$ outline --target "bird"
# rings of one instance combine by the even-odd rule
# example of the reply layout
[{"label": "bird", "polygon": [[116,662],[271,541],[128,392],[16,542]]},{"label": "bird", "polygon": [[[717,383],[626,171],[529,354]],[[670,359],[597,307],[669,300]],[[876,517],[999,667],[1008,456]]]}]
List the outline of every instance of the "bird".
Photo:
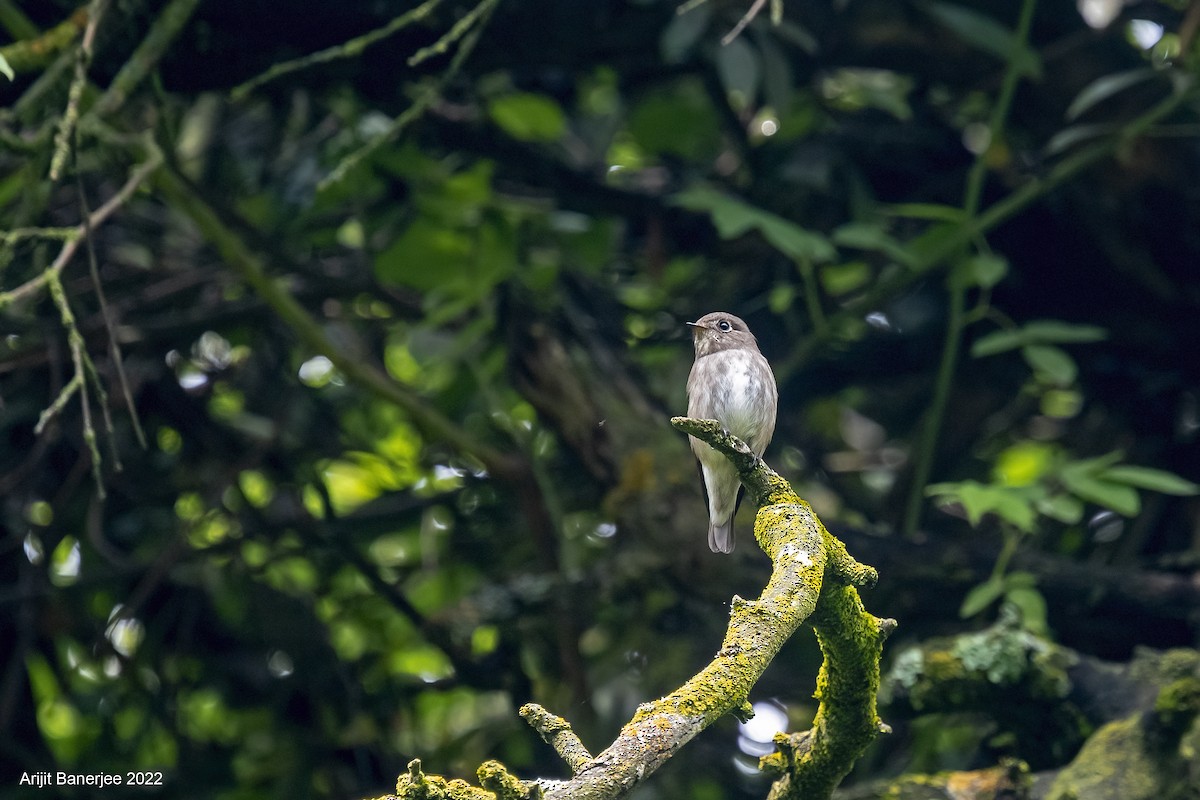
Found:
[{"label": "bird", "polygon": [[[755,337],[741,318],[726,312],[711,312],[692,323],[695,359],[687,381],[688,417],[717,420],[725,430],[744,441],[757,456],[761,457],[772,438],[776,423],[778,404],[778,389],[771,367],[760,351]],[[744,491],[736,469],[728,458],[703,441],[690,437],[691,448],[696,458],[709,511],[708,544],[713,553],[731,553],[735,545],[733,519]]]}]

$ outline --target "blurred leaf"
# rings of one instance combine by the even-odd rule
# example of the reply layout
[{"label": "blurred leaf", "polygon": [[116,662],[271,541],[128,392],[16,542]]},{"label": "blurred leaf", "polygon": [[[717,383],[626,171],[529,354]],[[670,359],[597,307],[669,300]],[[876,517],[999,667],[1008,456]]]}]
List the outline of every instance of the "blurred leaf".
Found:
[{"label": "blurred leaf", "polygon": [[0,53],[0,74],[2,74],[11,81],[15,80],[15,74],[7,59]]},{"label": "blurred leaf", "polygon": [[1030,586],[1015,586],[1007,590],[1004,594],[1005,600],[1017,608],[1021,615],[1023,627],[1035,633],[1045,635],[1048,630],[1047,617],[1047,605],[1044,597],[1040,591]]},{"label": "blurred leaf", "polygon": [[548,142],[560,139],[566,129],[566,118],[558,104],[548,96],[531,93],[516,93],[496,98],[490,102],[488,108],[489,114],[495,123],[510,135],[519,140]]},{"label": "blurred leaf", "polygon": [[1005,574],[1004,581],[1006,588],[1010,589],[1017,588],[1030,588],[1036,586],[1037,578],[1033,573],[1026,571],[1016,570]]},{"label": "blurred leaf", "polygon": [[1105,480],[1171,495],[1186,496],[1200,494],[1200,486],[1173,473],[1156,469],[1131,465],[1120,465],[1105,469],[1099,476]]},{"label": "blurred leaf", "polygon": [[721,126],[710,97],[699,80],[691,77],[685,77],[646,93],[633,108],[628,121],[628,131],[640,147],[650,154],[670,154],[694,161],[704,161],[715,157],[720,151],[722,143],[719,133]]},{"label": "blurred leaf", "polygon": [[1024,329],[1030,338],[1029,343],[1087,343],[1105,340],[1108,335],[1105,329],[1097,326],[1069,323],[1058,320],[1036,320],[1025,324]]},{"label": "blurred leaf", "polygon": [[790,108],[795,90],[795,82],[790,59],[775,39],[763,37],[759,42],[763,76],[763,92],[766,103],[780,112]]},{"label": "blurred leaf", "polygon": [[1083,505],[1078,498],[1065,494],[1055,494],[1040,499],[1035,502],[1036,509],[1045,516],[1068,525],[1076,524],[1083,519]]},{"label": "blurred leaf", "polygon": [[1080,472],[1096,475],[1117,463],[1124,455],[1122,451],[1116,450],[1100,456],[1073,461],[1063,467],[1063,471]]},{"label": "blurred leaf", "polygon": [[712,14],[713,4],[705,3],[684,13],[675,15],[662,33],[659,46],[663,60],[670,64],[680,63],[686,59],[702,36],[708,29]]},{"label": "blurred leaf", "polygon": [[883,224],[874,222],[851,222],[838,227],[833,231],[832,238],[835,243],[844,247],[880,252],[905,265],[912,265],[915,260],[913,253],[897,240],[888,234]]},{"label": "blurred leaf", "polygon": [[1025,440],[1015,443],[1000,453],[993,468],[993,474],[996,480],[1003,485],[1014,487],[1027,486],[1033,484],[1049,472],[1053,464],[1056,449],[1051,445],[1045,443]]},{"label": "blurred leaf", "polygon": [[1034,371],[1046,377],[1054,383],[1060,386],[1068,386],[1074,383],[1077,376],[1078,368],[1073,358],[1061,348],[1050,345],[1026,345],[1021,351],[1024,358]]},{"label": "blurred leaf", "polygon": [[1044,147],[1045,155],[1050,156],[1055,155],[1065,151],[1076,144],[1110,134],[1117,130],[1117,126],[1111,123],[1090,123],[1070,126],[1061,130],[1051,137]]},{"label": "blurred leaf", "polygon": [[796,296],[796,289],[794,285],[790,283],[778,283],[771,288],[768,297],[768,306],[774,314],[782,314],[791,308]]},{"label": "blurred leaf", "polygon": [[870,108],[882,110],[901,120],[910,120],[913,114],[907,98],[914,86],[913,78],[890,70],[855,67],[844,67],[824,73],[819,85],[820,91],[827,101],[836,108],[851,112],[855,112]]},{"label": "blurred leaf", "polygon": [[956,264],[952,275],[952,279],[960,282],[960,285],[984,288],[990,288],[996,285],[1007,275],[1009,268],[1007,260],[1000,256],[992,254],[976,254]]},{"label": "blurred leaf", "polygon": [[870,279],[872,274],[869,265],[861,261],[856,261],[840,264],[823,266],[818,274],[822,288],[830,295],[836,297],[855,291],[865,286]]},{"label": "blurred leaf", "polygon": [[1108,333],[1102,328],[1094,326],[1073,324],[1055,320],[1031,321],[1018,329],[998,331],[980,338],[972,345],[971,354],[976,358],[989,356],[1030,345],[1047,344],[1085,343],[1104,340]]},{"label": "blurred leaf", "polygon": [[[1140,499],[1136,489],[1127,484],[1104,479],[1097,474],[1106,467],[1098,458],[1066,465],[1060,472],[1059,476],[1065,488],[1083,500],[1108,508],[1126,517],[1135,517],[1140,509]],[[1109,454],[1105,459],[1110,458],[1114,455],[1119,459],[1119,454]]]},{"label": "blurred leaf", "polygon": [[882,210],[889,215],[904,218],[961,223],[965,218],[965,212],[959,207],[933,203],[899,203],[887,206]]},{"label": "blurred leaf", "polygon": [[428,291],[443,285],[448,278],[456,277],[466,271],[471,255],[471,243],[465,234],[424,216],[416,219],[384,250],[377,254],[375,261],[375,271],[378,278],[388,283],[408,286],[415,289]]},{"label": "blurred leaf", "polygon": [[959,617],[965,619],[974,616],[985,609],[1003,595],[1005,588],[1004,582],[1001,578],[994,576],[986,581],[972,588],[965,597],[959,609]]},{"label": "blurred leaf", "polygon": [[1031,493],[1024,488],[985,484],[969,480],[963,482],[934,484],[926,488],[926,495],[944,497],[961,504],[971,525],[976,528],[985,514],[991,513],[1025,532],[1033,532],[1036,522],[1036,518]]},{"label": "blurred leaf", "polygon": [[692,210],[708,212],[722,239],[732,239],[756,229],[774,247],[790,257],[816,263],[828,261],[835,257],[836,251],[825,237],[769,212],[754,207],[740,200],[701,185],[674,195],[672,203]]},{"label": "blurred leaf", "polygon": [[943,25],[951,30],[966,42],[1003,60],[1015,62],[1022,74],[1035,79],[1040,78],[1042,69],[1040,61],[1035,52],[1018,40],[1013,32],[999,23],[991,17],[957,4],[946,2],[931,2],[926,7],[927,12]]},{"label": "blurred leaf", "polygon": [[717,49],[716,63],[718,74],[731,104],[735,109],[742,110],[753,104],[757,96],[762,74],[762,69],[758,55],[747,42],[746,37],[740,37]]},{"label": "blurred leaf", "polygon": [[1083,395],[1078,389],[1070,388],[1056,388],[1045,391],[1040,400],[1040,409],[1042,414],[1055,419],[1069,419],[1078,414],[1083,404]]},{"label": "blurred leaf", "polygon": [[1125,89],[1160,75],[1159,71],[1148,67],[1140,67],[1135,69],[1103,76],[1084,87],[1070,104],[1065,113],[1065,118],[1072,121],[1104,100]]}]

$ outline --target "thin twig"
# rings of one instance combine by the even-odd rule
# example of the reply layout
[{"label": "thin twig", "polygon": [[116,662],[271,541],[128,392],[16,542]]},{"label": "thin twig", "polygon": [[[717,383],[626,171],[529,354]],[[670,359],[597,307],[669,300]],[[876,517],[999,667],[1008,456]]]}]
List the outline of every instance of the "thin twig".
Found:
[{"label": "thin twig", "polygon": [[[97,296],[99,310],[108,336],[110,357],[113,362],[135,435],[140,447],[145,451],[147,444],[124,368],[123,360],[115,330],[115,326],[100,277],[90,221],[91,214],[81,176],[76,163],[76,185],[83,223],[90,276]],[[111,431],[112,427],[107,406],[103,406],[106,423]],[[120,461],[114,447],[113,455],[115,467],[120,470]]]},{"label": "thin twig", "polygon": [[62,52],[66,51],[87,24],[87,11],[81,8],[73,12],[68,19],[34,39],[25,39],[0,47],[0,53],[7,61],[12,70],[17,74],[29,73],[41,70]]},{"label": "thin twig", "polygon": [[152,152],[151,157],[137,168],[119,191],[89,216],[88,220],[75,228],[75,236],[66,240],[54,262],[41,273],[23,284],[7,292],[0,293],[0,308],[34,294],[46,287],[52,278],[57,278],[70,261],[89,228],[93,230],[99,227],[127,201],[143,182],[161,164],[161,155]]},{"label": "thin twig", "polygon": [[481,25],[485,24],[484,20],[490,15],[499,0],[482,0],[479,4],[461,19],[445,34],[433,44],[420,50],[409,58],[407,62],[409,66],[416,66],[431,57],[445,53],[453,43],[463,38],[467,32],[472,30],[477,23]]},{"label": "thin twig", "polygon": [[767,0],[755,0],[751,7],[741,18],[732,30],[721,39],[722,45],[727,45],[737,38],[745,28],[761,11]]},{"label": "thin twig", "polygon": [[[83,436],[90,453],[98,496],[103,499],[105,495],[101,471],[102,460],[99,451],[98,442],[86,390],[87,375],[90,368],[94,370],[86,353],[83,339],[79,331],[59,274],[47,272],[47,283],[52,300],[59,311],[62,324],[66,331],[74,369],[74,374],[59,396],[41,415],[35,429],[35,434],[40,435],[48,422],[60,413],[71,396],[77,391],[80,396],[83,425]],[[102,404],[104,399],[102,393],[100,397]]]},{"label": "thin twig", "polygon": [[107,0],[92,0],[88,7],[88,21],[76,55],[75,72],[69,89],[67,106],[61,118],[55,141],[49,176],[52,182],[58,182],[75,138],[75,132],[79,117],[81,100],[87,81],[87,72],[91,64],[95,34],[100,20],[107,4]]},{"label": "thin twig", "polygon": [[58,228],[25,227],[6,231],[0,231],[0,244],[9,245],[28,239],[49,239],[65,241],[69,241],[81,235],[78,227]]},{"label": "thin twig", "polygon": [[93,108],[97,115],[106,116],[116,111],[133,91],[158,63],[194,12],[200,0],[172,0],[157,17],[145,37],[126,63],[120,69],[107,90]]},{"label": "thin twig", "polygon": [[338,45],[292,60],[273,65],[263,73],[232,89],[231,96],[234,101],[242,100],[259,87],[286,75],[320,64],[361,55],[368,47],[429,16],[443,0],[429,0],[421,5],[393,19],[382,27]]},{"label": "thin twig", "polygon": [[393,120],[388,129],[347,156],[318,184],[318,193],[341,182],[350,172],[384,145],[393,140],[409,125],[423,114],[440,96],[443,89],[457,73],[477,43],[490,15],[498,0],[484,0],[476,10],[483,8],[487,11],[477,25],[466,34],[446,70],[440,75],[435,84],[427,88],[411,106]]}]

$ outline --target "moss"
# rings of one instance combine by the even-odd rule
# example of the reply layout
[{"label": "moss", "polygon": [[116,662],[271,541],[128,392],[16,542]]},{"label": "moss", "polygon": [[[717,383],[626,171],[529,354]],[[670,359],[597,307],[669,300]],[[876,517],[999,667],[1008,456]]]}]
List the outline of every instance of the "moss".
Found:
[{"label": "moss", "polygon": [[408,764],[408,770],[397,779],[396,797],[402,800],[497,800],[496,793],[475,787],[460,779],[447,780],[441,776],[424,774],[419,760],[414,760]]},{"label": "moss", "polygon": [[1192,726],[1193,722],[1200,710],[1200,679],[1190,675],[1171,682],[1161,689],[1154,704],[1154,715],[1160,730],[1167,735],[1172,743]]},{"label": "moss", "polygon": [[1170,759],[1159,758],[1147,748],[1144,728],[1138,716],[1106,724],[1090,737],[1074,761],[1060,772],[1051,786],[1046,800],[1072,800],[1079,797],[1094,800],[1161,800],[1170,796],[1171,783],[1176,780],[1176,774],[1169,767]]},{"label": "moss", "polygon": [[530,796],[530,789],[506,769],[499,761],[490,760],[483,763],[477,770],[477,777],[481,786],[493,793],[498,800],[524,800]]},{"label": "moss", "polygon": [[885,696],[906,699],[913,711],[979,708],[986,709],[994,706],[999,690],[1021,686],[1022,695],[1033,700],[1061,699],[1069,693],[1071,686],[1067,669],[1074,659],[1065,650],[1029,632],[1003,622],[989,629],[948,640],[933,641],[921,648],[907,651],[897,659],[887,677]]}]

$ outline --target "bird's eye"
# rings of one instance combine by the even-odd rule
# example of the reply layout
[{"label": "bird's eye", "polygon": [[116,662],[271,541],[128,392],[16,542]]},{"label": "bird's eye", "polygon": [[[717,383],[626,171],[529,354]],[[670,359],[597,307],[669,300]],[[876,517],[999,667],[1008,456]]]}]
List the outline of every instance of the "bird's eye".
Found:
[{"label": "bird's eye", "polygon": [[731,330],[731,326],[729,322],[725,320],[721,320],[718,324],[718,328],[722,331],[727,332]]}]

